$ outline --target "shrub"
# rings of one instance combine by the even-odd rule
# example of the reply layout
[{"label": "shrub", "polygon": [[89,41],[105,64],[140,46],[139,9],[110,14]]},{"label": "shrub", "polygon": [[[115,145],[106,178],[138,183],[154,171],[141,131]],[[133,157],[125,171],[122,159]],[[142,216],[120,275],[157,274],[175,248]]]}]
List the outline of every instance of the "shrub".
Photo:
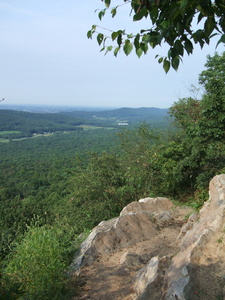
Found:
[{"label": "shrub", "polygon": [[30,227],[21,243],[16,245],[15,249],[12,254],[5,270],[5,274],[12,285],[19,285],[18,292],[23,293],[22,299],[62,299],[63,290],[65,281],[64,274],[65,264],[63,257],[64,246],[62,240],[62,230],[45,225],[41,227]]}]

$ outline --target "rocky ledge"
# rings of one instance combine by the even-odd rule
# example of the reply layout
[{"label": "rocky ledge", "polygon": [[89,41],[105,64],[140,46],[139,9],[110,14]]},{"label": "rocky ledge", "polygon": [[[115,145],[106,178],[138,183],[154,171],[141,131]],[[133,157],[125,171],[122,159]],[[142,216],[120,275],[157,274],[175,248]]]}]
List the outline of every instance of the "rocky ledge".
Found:
[{"label": "rocky ledge", "polygon": [[209,188],[209,199],[198,214],[187,207],[176,207],[168,198],[148,198],[142,199],[138,202],[132,202],[122,210],[119,217],[108,221],[104,221],[94,228],[87,239],[83,242],[78,253],[71,266],[72,272],[77,279],[81,287],[74,299],[99,300],[157,300],[162,299],[191,300],[200,299],[205,300],[224,299],[225,271],[225,175],[218,175],[211,180]]}]

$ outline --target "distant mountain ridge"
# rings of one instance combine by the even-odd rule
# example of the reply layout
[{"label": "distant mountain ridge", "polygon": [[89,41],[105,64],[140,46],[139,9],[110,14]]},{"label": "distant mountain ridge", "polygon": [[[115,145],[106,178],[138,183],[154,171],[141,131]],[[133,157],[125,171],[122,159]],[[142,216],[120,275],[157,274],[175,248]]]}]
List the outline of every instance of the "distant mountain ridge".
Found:
[{"label": "distant mountain ridge", "polygon": [[77,126],[85,125],[101,127],[108,127],[117,128],[122,123],[128,126],[138,126],[138,124],[145,122],[154,127],[167,127],[169,123],[168,117],[166,120],[168,109],[150,108],[142,108],[121,108],[109,110],[97,111],[70,111],[54,112],[54,107],[52,112],[32,112],[0,109],[0,131],[13,130],[25,132],[25,131],[31,134],[34,133],[50,132],[81,129]]},{"label": "distant mountain ridge", "polygon": [[120,108],[116,109],[97,112],[97,114],[102,115],[102,114],[112,116],[120,116],[124,117],[129,116],[138,116],[142,117],[147,116],[152,116],[152,117],[160,115],[161,116],[166,116],[168,112],[168,109],[164,109],[152,107],[147,107],[135,108],[123,107],[125,108]]},{"label": "distant mountain ridge", "polygon": [[124,121],[128,122],[132,126],[136,126],[137,124],[145,122],[153,126],[163,125],[164,126],[168,125],[169,121],[167,117],[168,117],[168,109],[163,109],[151,107],[151,108],[144,107],[140,108],[129,108],[123,107],[125,108],[120,108],[116,109],[99,111],[89,111],[83,112],[85,111],[64,112],[64,114],[71,116],[78,116],[78,114],[80,118],[88,118],[93,121],[95,121],[99,118],[103,119],[107,119],[113,123],[118,122]]},{"label": "distant mountain ridge", "polygon": [[136,108],[124,107],[120,108],[116,107],[93,107],[72,106],[42,105],[24,105],[20,104],[16,105],[16,104],[12,105],[1,103],[0,108],[0,110],[11,110],[20,111],[40,113],[53,113],[81,111],[86,112],[106,112],[111,111],[120,112],[124,111],[125,113],[127,110],[134,111],[139,111],[141,112],[146,110],[153,111],[153,110],[158,111],[162,110],[160,111],[168,110],[167,108],[145,107]]}]

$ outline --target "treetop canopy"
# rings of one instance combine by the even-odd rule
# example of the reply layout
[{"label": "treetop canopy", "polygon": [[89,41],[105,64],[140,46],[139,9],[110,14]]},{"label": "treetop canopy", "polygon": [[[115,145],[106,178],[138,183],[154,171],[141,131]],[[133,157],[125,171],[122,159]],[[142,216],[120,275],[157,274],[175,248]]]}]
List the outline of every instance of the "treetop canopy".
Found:
[{"label": "treetop canopy", "polygon": [[118,9],[123,5],[128,5],[130,8],[130,15],[134,21],[139,21],[144,18],[149,20],[149,28],[144,28],[135,33],[127,33],[126,30],[121,30],[113,31],[107,28],[108,34],[102,34],[102,27],[95,25],[94,24],[87,34],[88,38],[92,38],[93,35],[96,34],[97,41],[102,51],[108,52],[112,50],[116,57],[121,48],[125,54],[129,55],[134,49],[138,57],[148,52],[150,48],[154,48],[165,43],[170,47],[164,57],[155,56],[160,64],[161,62],[166,73],[171,67],[177,70],[185,52],[189,55],[193,53],[194,48],[194,44],[198,44],[202,48],[205,44],[209,44],[213,36],[218,35],[218,44],[225,41],[225,0],[217,0],[213,1],[209,0],[133,0],[121,0],[121,4],[114,7],[110,0],[101,0],[105,3],[105,8],[101,10],[97,10],[100,21],[108,11],[114,19]]}]

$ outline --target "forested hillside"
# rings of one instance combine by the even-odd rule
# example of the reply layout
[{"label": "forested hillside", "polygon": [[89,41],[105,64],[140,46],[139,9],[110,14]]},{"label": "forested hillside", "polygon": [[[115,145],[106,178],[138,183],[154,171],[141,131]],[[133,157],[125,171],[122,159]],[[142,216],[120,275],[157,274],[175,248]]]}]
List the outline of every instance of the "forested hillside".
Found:
[{"label": "forested hillside", "polygon": [[1,120],[0,127],[0,132],[5,131],[19,131],[23,134],[31,135],[34,133],[52,132],[59,131],[68,130],[73,131],[71,130],[76,130],[78,125],[82,124],[82,119],[77,118],[68,116],[67,118],[59,114],[43,114],[23,112],[19,111],[7,110],[0,110],[0,116]]},{"label": "forested hillside", "polygon": [[[54,133],[36,137],[2,139],[0,146],[0,228],[1,278],[0,293],[3,299],[60,299],[69,298],[70,286],[69,278],[65,277],[65,272],[82,238],[91,229],[101,221],[117,216],[125,205],[146,196],[165,196],[187,203],[198,210],[208,196],[208,182],[214,175],[225,172],[225,90],[225,54],[207,58],[206,69],[199,75],[199,81],[206,91],[201,99],[187,98],[178,100],[169,110],[173,127],[165,127],[163,123],[150,125],[153,119],[146,120],[146,109],[123,109],[105,112],[67,112],[59,114],[33,114],[29,113],[1,111],[1,126],[2,134],[8,134],[7,131],[18,131],[23,133],[32,129],[37,133],[37,129]],[[156,109],[158,123],[162,111]],[[127,125],[112,125],[118,122],[128,123]],[[147,123],[140,123],[142,114]],[[129,123],[137,124],[139,118],[139,126],[129,126]],[[68,126],[74,129],[64,129]],[[11,112],[14,117],[10,119]]]},{"label": "forested hillside", "polygon": [[9,139],[24,137],[30,137],[35,134],[51,133],[59,131],[71,131],[80,130],[89,126],[109,128],[118,128],[121,122],[126,124],[129,128],[133,126],[137,126],[140,122],[145,122],[149,124],[153,127],[157,127],[166,128],[169,123],[167,116],[167,109],[146,108],[138,109],[123,108],[123,109],[104,111],[76,111],[68,112],[46,113],[36,113],[11,110],[0,110],[0,117],[1,121],[0,126],[0,138],[11,138]]},{"label": "forested hillside", "polygon": [[119,108],[121,109],[108,110],[92,112],[69,112],[63,113],[69,116],[79,117],[83,118],[88,122],[92,124],[102,124],[113,126],[118,126],[118,123],[123,122],[127,122],[129,126],[136,126],[142,122],[146,122],[148,124],[152,127],[157,128],[161,128],[165,129],[168,126],[169,122],[167,113],[169,109],[149,108]]}]

